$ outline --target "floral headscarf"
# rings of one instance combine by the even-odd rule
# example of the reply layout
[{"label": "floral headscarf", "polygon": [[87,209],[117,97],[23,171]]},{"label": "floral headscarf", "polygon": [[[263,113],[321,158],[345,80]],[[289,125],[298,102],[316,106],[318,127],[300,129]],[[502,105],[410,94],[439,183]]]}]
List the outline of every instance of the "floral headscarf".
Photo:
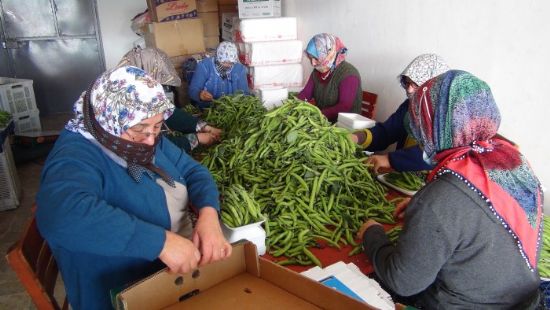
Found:
[{"label": "floral headscarf", "polygon": [[423,54],[416,57],[403,71],[398,77],[405,76],[409,78],[419,86],[421,85],[430,79],[435,77],[450,70],[449,66],[446,63],[443,58],[438,55],[434,54]]},{"label": "floral headscarf", "polygon": [[[222,41],[218,46],[216,52],[216,56],[215,61],[216,69],[220,76],[224,79],[230,79],[230,73],[234,64],[239,62],[237,49],[236,45],[232,42],[226,41]],[[221,63],[230,63],[233,64],[229,67],[224,67]]]},{"label": "floral headscarf", "polygon": [[322,33],[314,36],[309,42],[306,48],[306,53],[313,57],[315,57],[320,63],[319,67],[327,67],[331,69],[328,71],[333,71],[339,64],[345,60],[347,49],[339,38],[331,34],[326,33]]},{"label": "floral headscarf", "polygon": [[122,58],[117,67],[130,66],[141,68],[149,75],[161,84],[177,87],[181,86],[181,80],[176,71],[174,66],[165,52],[157,48],[151,47],[144,48],[136,47],[125,54]]},{"label": "floral headscarf", "polygon": [[[89,90],[83,93],[74,105],[75,117],[68,122],[65,128],[70,131],[82,134],[85,138],[99,144],[111,158],[120,164],[127,166],[130,175],[139,182],[144,172],[150,175],[154,172],[160,175],[168,184],[173,185],[173,181],[168,175],[153,164],[155,145],[160,140],[157,139],[154,146],[128,141],[119,137],[128,129],[144,120],[162,113],[165,120],[171,115],[175,106],[166,98],[162,86],[141,69],[134,67],[119,67],[106,72],[97,79]],[[124,161],[121,162],[110,154],[114,154]]]},{"label": "floral headscarf", "polygon": [[409,105],[411,131],[426,153],[437,165],[428,177],[430,181],[446,173],[451,173],[465,182],[486,201],[488,206],[507,231],[511,233],[516,240],[521,254],[532,271],[536,268],[542,221],[542,212],[543,196],[540,184],[526,160],[518,151],[516,147],[507,141],[495,137],[500,123],[500,114],[488,85],[483,81],[464,71],[451,70],[428,81],[416,91]]}]

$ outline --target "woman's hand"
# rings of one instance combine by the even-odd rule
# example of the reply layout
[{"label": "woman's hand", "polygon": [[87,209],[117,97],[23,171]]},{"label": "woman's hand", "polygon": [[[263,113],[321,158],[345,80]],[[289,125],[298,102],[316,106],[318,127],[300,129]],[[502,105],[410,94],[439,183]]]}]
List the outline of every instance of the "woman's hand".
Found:
[{"label": "woman's hand", "polygon": [[184,274],[196,268],[201,257],[199,251],[191,241],[176,234],[170,231],[166,231],[166,239],[162,250],[158,258],[169,268],[170,272]]},{"label": "woman's hand", "polygon": [[357,233],[357,237],[360,239],[363,239],[363,236],[366,231],[371,227],[377,225],[382,226],[382,225],[374,220],[370,219],[369,219],[362,225]]},{"label": "woman's hand", "polygon": [[221,228],[217,210],[212,207],[202,207],[199,212],[199,216],[193,235],[193,244],[199,249],[202,256],[200,261],[200,265],[203,265],[221,260],[230,257],[232,250],[232,246],[228,243],[223,234]]},{"label": "woman's hand", "polygon": [[383,154],[385,155],[372,155],[366,160],[366,164],[369,164],[373,166],[372,169],[375,174],[388,172],[392,170],[391,163],[390,165],[388,154]]},{"label": "woman's hand", "polygon": [[210,145],[217,141],[213,135],[209,133],[201,132],[198,133],[197,134],[196,133],[199,144],[204,145]]},{"label": "woman's hand", "polygon": [[199,96],[200,100],[205,101],[212,101],[213,99],[213,97],[211,93],[210,93],[206,90],[202,90],[199,94]]},{"label": "woman's hand", "polygon": [[209,125],[205,125],[207,126],[204,126],[201,132],[203,132],[211,134],[216,140],[217,141],[219,141],[221,137],[222,131],[221,129]]},{"label": "woman's hand", "polygon": [[393,214],[394,218],[400,220],[404,218],[404,212],[409,203],[411,199],[412,198],[405,198],[397,204]]}]

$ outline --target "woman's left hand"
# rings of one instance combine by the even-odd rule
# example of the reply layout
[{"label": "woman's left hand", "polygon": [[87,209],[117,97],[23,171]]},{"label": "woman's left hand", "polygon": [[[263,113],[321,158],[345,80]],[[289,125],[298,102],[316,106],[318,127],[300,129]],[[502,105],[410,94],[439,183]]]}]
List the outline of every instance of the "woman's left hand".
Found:
[{"label": "woman's left hand", "polygon": [[374,220],[370,219],[363,224],[362,225],[357,233],[357,237],[361,239],[363,238],[363,236],[367,229],[368,229],[373,226],[377,225],[382,226],[382,225]]},{"label": "woman's left hand", "polygon": [[221,229],[220,223],[217,210],[212,207],[202,207],[199,212],[199,216],[193,235],[193,244],[200,250],[201,256],[200,265],[203,265],[228,258],[232,252],[232,247],[225,238]]}]

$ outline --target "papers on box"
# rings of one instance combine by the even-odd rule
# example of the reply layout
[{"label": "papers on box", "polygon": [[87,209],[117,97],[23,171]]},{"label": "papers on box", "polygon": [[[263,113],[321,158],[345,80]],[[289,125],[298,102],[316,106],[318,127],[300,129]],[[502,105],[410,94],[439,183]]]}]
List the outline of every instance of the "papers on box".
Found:
[{"label": "papers on box", "polygon": [[303,79],[302,65],[298,63],[296,64],[274,65],[249,67],[249,85],[251,89],[274,88],[280,87],[289,88],[301,87]]},{"label": "papers on box", "polygon": [[278,18],[266,18],[244,19],[240,21],[238,30],[236,30],[235,37],[236,41],[248,43],[248,42],[267,41],[290,40],[297,40],[297,23],[295,17],[280,17]]},{"label": "papers on box", "polygon": [[301,273],[303,275],[314,280],[325,284],[351,297],[361,300],[378,309],[385,310],[393,310],[395,307],[390,295],[374,280],[364,275],[354,263],[345,264],[344,262],[338,262],[325,268],[314,267]]},{"label": "papers on box", "polygon": [[273,17],[277,17],[281,16],[281,0],[239,0],[238,3],[239,18],[258,18]]},{"label": "papers on box", "polygon": [[284,41],[275,41],[257,42],[243,43],[239,44],[240,59],[242,63],[249,66],[286,64],[295,63],[300,63],[303,55],[303,46],[301,41],[297,40],[286,40]]}]

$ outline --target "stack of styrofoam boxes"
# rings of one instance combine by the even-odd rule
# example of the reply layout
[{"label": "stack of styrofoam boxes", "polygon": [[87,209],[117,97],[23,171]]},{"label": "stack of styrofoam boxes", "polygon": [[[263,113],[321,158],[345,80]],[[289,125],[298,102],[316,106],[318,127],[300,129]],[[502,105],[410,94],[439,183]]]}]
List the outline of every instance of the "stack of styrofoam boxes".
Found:
[{"label": "stack of styrofoam boxes", "polygon": [[16,208],[19,204],[20,186],[13,156],[11,150],[11,146],[9,140],[8,135],[11,130],[10,126],[4,128],[0,128],[0,211]]},{"label": "stack of styrofoam boxes", "polygon": [[238,44],[241,62],[248,66],[250,88],[259,95],[268,108],[282,104],[281,100],[286,99],[289,90],[294,91],[301,89],[303,82],[303,70],[301,62],[303,53],[303,46],[301,41],[297,40],[297,26],[295,17],[278,17],[274,18],[263,18],[241,19],[235,33],[235,37]]},{"label": "stack of styrofoam boxes", "polygon": [[0,109],[8,112],[11,114],[15,124],[15,134],[31,131],[41,131],[41,125],[33,88],[33,81],[28,79],[19,79],[4,77],[0,77]]}]

